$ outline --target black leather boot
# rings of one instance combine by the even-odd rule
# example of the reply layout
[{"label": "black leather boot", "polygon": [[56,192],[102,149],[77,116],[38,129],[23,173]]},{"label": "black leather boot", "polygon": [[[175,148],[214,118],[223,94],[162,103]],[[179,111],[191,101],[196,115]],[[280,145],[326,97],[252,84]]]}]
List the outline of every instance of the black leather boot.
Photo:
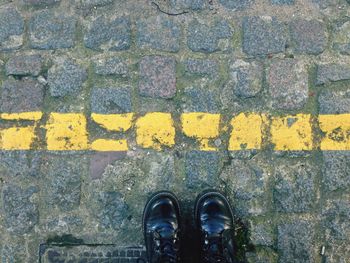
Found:
[{"label": "black leather boot", "polygon": [[228,201],[224,195],[216,191],[207,191],[198,196],[195,206],[195,223],[198,231],[200,243],[201,263],[205,263],[224,262],[231,263],[235,262],[234,257],[234,245],[233,238],[234,232],[233,213]]},{"label": "black leather boot", "polygon": [[163,191],[155,194],[150,198],[145,207],[143,215],[143,226],[147,257],[148,263],[172,263],[179,262],[179,250],[180,246],[179,237],[179,223],[180,213],[179,204],[175,195],[171,192]]}]

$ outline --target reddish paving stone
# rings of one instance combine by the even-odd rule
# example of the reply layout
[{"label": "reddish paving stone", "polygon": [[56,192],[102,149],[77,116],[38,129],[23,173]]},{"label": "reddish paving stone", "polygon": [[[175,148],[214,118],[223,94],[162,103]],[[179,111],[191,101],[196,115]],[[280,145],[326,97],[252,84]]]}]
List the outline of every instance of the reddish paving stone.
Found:
[{"label": "reddish paving stone", "polygon": [[116,161],[125,158],[126,154],[126,152],[98,152],[93,155],[92,156],[90,160],[90,171],[91,179],[95,180],[96,179],[100,179],[102,176],[105,169],[107,165],[112,164]]}]

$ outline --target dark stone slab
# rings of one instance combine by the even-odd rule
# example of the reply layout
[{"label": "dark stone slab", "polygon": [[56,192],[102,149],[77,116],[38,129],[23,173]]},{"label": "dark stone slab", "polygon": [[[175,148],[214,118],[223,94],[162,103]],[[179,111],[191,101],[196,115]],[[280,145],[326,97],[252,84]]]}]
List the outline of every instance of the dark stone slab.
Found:
[{"label": "dark stone slab", "polygon": [[237,10],[242,10],[246,9],[256,2],[253,0],[219,0],[220,4],[225,8],[232,11]]},{"label": "dark stone slab", "polygon": [[137,45],[141,48],[149,48],[157,50],[172,52],[176,52],[180,50],[180,46],[181,30],[178,24],[172,19],[168,17],[162,16],[157,16],[137,21]]},{"label": "dark stone slab", "polygon": [[124,113],[132,111],[131,92],[131,87],[113,87],[111,88],[93,88],[91,96],[91,111],[95,113],[111,114],[114,113]]},{"label": "dark stone slab", "polygon": [[273,61],[270,67],[268,72],[267,81],[269,85],[269,92],[272,99],[272,107],[279,109],[289,110],[293,110],[300,109],[306,104],[308,97],[308,75],[306,67],[304,66],[302,62],[295,59],[285,59],[283,60],[277,60]]},{"label": "dark stone slab", "polygon": [[94,65],[95,73],[99,75],[105,76],[112,75],[116,75],[124,77],[127,77],[129,73],[128,66],[126,62],[126,60],[116,57],[110,57],[112,58],[100,59],[94,60]]},{"label": "dark stone slab", "polygon": [[37,76],[39,75],[42,69],[42,59],[40,55],[19,55],[13,57],[9,59],[5,66],[5,69],[6,75],[13,75],[24,76],[28,75]]},{"label": "dark stone slab", "polygon": [[6,185],[3,190],[3,198],[2,203],[5,219],[5,223],[8,231],[20,235],[22,235],[32,230],[34,226],[38,223],[38,209],[36,204],[30,201],[30,197],[35,193],[38,192],[38,188],[33,186],[23,189],[15,185]]},{"label": "dark stone slab", "polygon": [[185,89],[184,94],[184,107],[185,111],[192,112],[203,112],[218,113],[220,110],[220,106],[218,92],[216,89],[211,90],[207,88],[202,88],[190,87]]},{"label": "dark stone slab", "polygon": [[190,75],[198,76],[207,77],[214,79],[218,77],[219,66],[217,61],[216,60],[206,59],[188,59],[184,62],[185,68],[185,72]]},{"label": "dark stone slab", "polygon": [[20,112],[35,111],[40,111],[43,105],[44,89],[43,85],[37,81],[32,79],[24,79],[22,80],[7,80],[3,82],[2,89],[0,105],[0,111],[10,113]]},{"label": "dark stone slab", "polygon": [[326,49],[328,39],[327,34],[327,30],[326,25],[322,22],[315,20],[309,20],[299,19],[291,22],[290,24],[291,36],[293,44],[295,45],[294,50],[299,53],[314,54],[314,55],[322,53]]},{"label": "dark stone slab", "polygon": [[65,14],[55,14],[49,10],[45,10],[34,14],[30,20],[29,25],[29,32],[30,36],[29,38],[31,47],[37,49],[45,49],[43,50],[51,49],[72,48],[75,44],[76,19],[72,16],[69,16]]},{"label": "dark stone slab", "polygon": [[93,180],[97,179],[101,179],[105,169],[107,165],[111,165],[115,163],[118,160],[124,159],[126,156],[126,152],[98,152],[91,156],[90,163],[90,173],[91,177]]},{"label": "dark stone slab", "polygon": [[316,202],[316,190],[315,180],[317,172],[314,167],[312,167],[306,163],[300,162],[294,165],[284,165],[276,167],[276,178],[275,184],[273,190],[273,198],[276,210],[282,212],[293,212],[298,213],[303,212],[307,212],[312,210]]},{"label": "dark stone slab", "polygon": [[320,93],[319,98],[318,100],[320,105],[319,112],[321,114],[338,114],[349,113],[350,111],[350,89],[345,91],[339,90],[325,90]]},{"label": "dark stone slab", "polygon": [[327,191],[343,190],[347,190],[350,186],[350,152],[334,151],[323,151],[324,160],[323,177],[322,181]]},{"label": "dark stone slab", "polygon": [[314,239],[314,231],[313,227],[309,222],[305,221],[297,221],[287,224],[282,224],[278,226],[278,241],[277,246],[279,254],[279,263],[290,262],[295,262],[306,263],[314,261],[313,249]]},{"label": "dark stone slab", "polygon": [[328,83],[333,82],[344,80],[350,80],[350,66],[343,64],[322,64],[324,65],[319,65],[317,66],[316,85],[320,85]]},{"label": "dark stone slab", "polygon": [[194,20],[188,25],[187,36],[187,44],[190,49],[195,52],[199,52],[210,53],[217,51],[222,51],[226,49],[220,46],[220,41],[225,40],[229,41],[229,40],[233,35],[233,31],[227,21],[225,20],[216,21],[216,22],[210,25],[202,24],[196,20]]},{"label": "dark stone slab", "polygon": [[20,13],[16,9],[12,7],[8,7],[0,10],[0,50],[11,50],[20,48],[22,46],[23,40],[22,34],[24,33],[24,20]]},{"label": "dark stone slab", "polygon": [[157,98],[171,98],[175,96],[176,92],[176,63],[175,59],[171,57],[159,56],[147,56],[142,58],[139,65],[140,76],[139,85],[139,92],[141,96]]},{"label": "dark stone slab", "polygon": [[84,43],[86,47],[95,50],[104,50],[117,51],[126,50],[130,48],[131,42],[131,23],[128,17],[109,18],[104,16],[99,16],[94,20],[86,30],[84,37]]},{"label": "dark stone slab", "polygon": [[287,37],[287,33],[286,26],[275,18],[265,17],[267,18],[259,17],[245,17],[243,20],[243,51],[251,56],[266,56],[270,54],[279,53],[284,52],[286,47]]},{"label": "dark stone slab", "polygon": [[49,69],[48,74],[48,83],[50,95],[54,97],[63,97],[69,95],[76,95],[81,90],[83,82],[87,79],[87,74],[86,70],[72,60],[60,59]]}]

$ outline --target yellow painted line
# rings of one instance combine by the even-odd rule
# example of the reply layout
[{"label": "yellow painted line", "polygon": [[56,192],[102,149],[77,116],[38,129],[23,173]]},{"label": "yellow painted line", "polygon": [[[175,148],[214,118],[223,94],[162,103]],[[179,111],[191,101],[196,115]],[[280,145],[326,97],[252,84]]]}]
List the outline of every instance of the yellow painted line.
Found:
[{"label": "yellow painted line", "polygon": [[[324,150],[350,150],[350,114],[321,115],[312,117],[308,114],[300,114],[285,116],[271,116],[260,113],[241,113],[233,116],[228,123],[224,123],[220,114],[197,112],[183,113],[180,117],[180,123],[174,123],[174,119],[171,113],[161,112],[151,112],[139,117],[135,113],[119,114],[98,114],[94,113],[89,116],[79,113],[50,113],[44,124],[43,112],[24,112],[22,113],[0,113],[0,150],[27,150],[36,149],[34,145],[41,145],[43,149],[58,151],[86,150],[101,151],[125,151],[129,150],[126,131],[136,135],[136,143],[139,147],[160,150],[175,147],[175,143],[181,143],[176,134],[182,134],[187,137],[196,139],[190,149],[198,149],[204,151],[214,151],[218,150],[213,143],[215,139],[220,138],[225,142],[227,133],[227,150],[232,151],[247,150],[254,149],[258,150],[272,145],[274,150],[282,151],[315,150],[319,149]],[[101,138],[89,139],[88,121],[98,125],[110,134],[116,133],[123,139]],[[36,133],[40,129],[45,129],[45,141],[41,141]]]}]

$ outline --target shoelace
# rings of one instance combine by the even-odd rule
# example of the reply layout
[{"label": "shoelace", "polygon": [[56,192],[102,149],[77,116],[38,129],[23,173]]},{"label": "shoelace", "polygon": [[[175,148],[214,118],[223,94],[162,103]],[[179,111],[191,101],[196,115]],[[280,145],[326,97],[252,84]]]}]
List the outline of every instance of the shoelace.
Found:
[{"label": "shoelace", "polygon": [[225,263],[226,261],[223,250],[222,237],[209,237],[208,233],[205,233],[203,252],[204,252],[204,262],[207,263]]},{"label": "shoelace", "polygon": [[163,237],[158,233],[160,232],[155,231],[154,234],[154,240],[156,244],[155,249],[155,253],[158,257],[157,260],[161,260],[158,262],[165,263],[176,263],[177,259],[176,243],[177,241],[177,234],[176,232],[175,237]]}]

